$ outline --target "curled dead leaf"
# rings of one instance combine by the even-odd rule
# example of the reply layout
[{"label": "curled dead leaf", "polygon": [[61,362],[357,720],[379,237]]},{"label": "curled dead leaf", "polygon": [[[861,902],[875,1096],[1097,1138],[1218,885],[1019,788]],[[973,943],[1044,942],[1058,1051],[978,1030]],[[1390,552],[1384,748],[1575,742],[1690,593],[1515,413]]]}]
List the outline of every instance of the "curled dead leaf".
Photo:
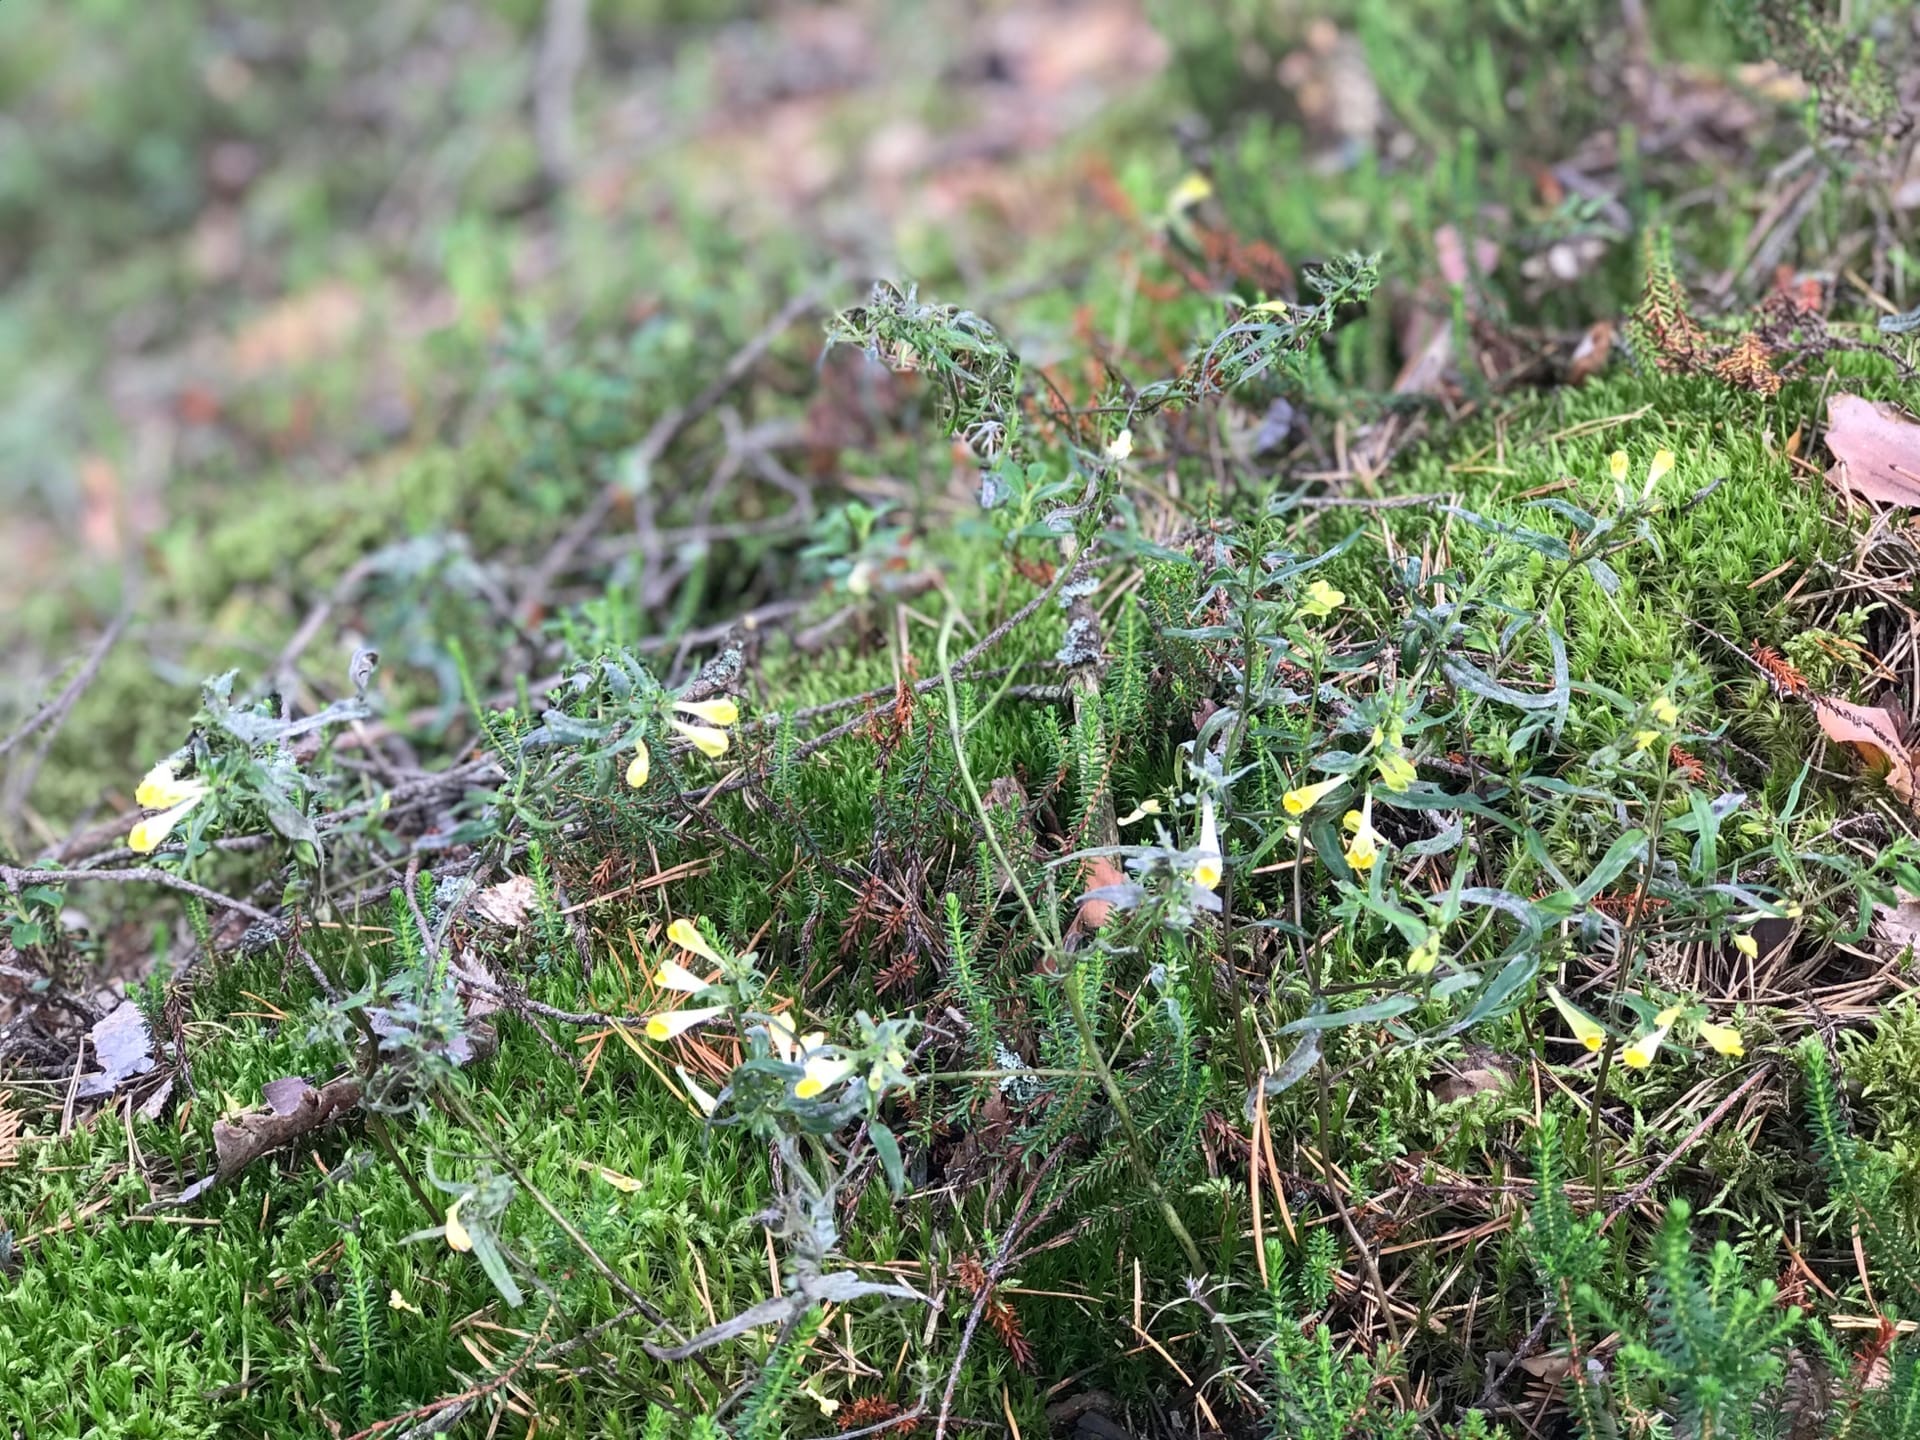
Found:
[{"label": "curled dead leaf", "polygon": [[1904,739],[1904,726],[1893,712],[1882,707],[1870,707],[1816,695],[1811,698],[1820,726],[1829,739],[1852,748],[1869,767],[1882,774],[1890,790],[1911,807],[1918,797],[1912,755]]},{"label": "curled dead leaf", "polygon": [[1826,443],[1836,462],[1827,477],[1839,488],[1879,503],[1903,506],[1920,506],[1920,424],[1897,407],[1844,394],[1829,397]]},{"label": "curled dead leaf", "polygon": [[[1125,872],[1112,858],[1101,856],[1088,861],[1083,870],[1083,876],[1088,892],[1094,892],[1128,883]],[[1099,929],[1111,914],[1111,902],[1090,895],[1081,902],[1077,915],[1078,927],[1087,930]]]}]

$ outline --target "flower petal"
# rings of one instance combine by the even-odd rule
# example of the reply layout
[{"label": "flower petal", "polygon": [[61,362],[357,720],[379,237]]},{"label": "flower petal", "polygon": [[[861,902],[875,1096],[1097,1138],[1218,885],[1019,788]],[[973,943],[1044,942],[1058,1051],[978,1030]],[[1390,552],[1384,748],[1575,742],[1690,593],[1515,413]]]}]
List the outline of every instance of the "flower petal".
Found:
[{"label": "flower petal", "polygon": [[647,1021],[646,1032],[649,1038],[658,1041],[670,1040],[724,1013],[724,1007],[715,1006],[687,1010],[659,1012]]},{"label": "flower petal", "polygon": [[1561,995],[1556,987],[1549,986],[1547,991],[1548,997],[1560,1014],[1575,1038],[1590,1052],[1601,1050],[1607,1038],[1607,1031],[1599,1022]]},{"label": "flower petal", "polygon": [[1326,781],[1289,790],[1283,797],[1283,807],[1286,813],[1293,816],[1304,815],[1323,799],[1345,783],[1345,777],[1336,776]]},{"label": "flower petal", "polygon": [[738,706],[731,698],[723,698],[700,701],[674,700],[674,708],[694,716],[707,725],[723,727],[733,725],[739,718]]},{"label": "flower petal", "polygon": [[644,739],[638,739],[636,743],[636,752],[625,773],[625,780],[630,787],[637,788],[643,787],[647,783],[650,773],[650,751]]},{"label": "flower petal", "polygon": [[653,975],[653,981],[657,986],[686,993],[697,993],[708,988],[708,982],[673,960],[663,961]]},{"label": "flower petal", "polygon": [[1631,1069],[1646,1069],[1651,1065],[1668,1031],[1668,1025],[1658,1025],[1635,1040],[1621,1055],[1622,1063]]},{"label": "flower petal", "polygon": [[138,854],[149,854],[159,847],[178,823],[195,807],[201,797],[195,796],[177,804],[170,809],[144,819],[135,825],[129,835],[128,846]]},{"label": "flower petal", "polygon": [[695,1081],[682,1066],[675,1065],[675,1071],[686,1093],[704,1115],[709,1116],[714,1114],[718,1106],[718,1099]]},{"label": "flower petal", "polygon": [[724,730],[672,720],[671,725],[676,731],[710,759],[718,759],[726,753],[729,747],[729,737]]},{"label": "flower petal", "polygon": [[1701,1039],[1720,1055],[1739,1058],[1744,1055],[1744,1047],[1741,1035],[1736,1027],[1709,1022],[1700,1022],[1695,1027]]},{"label": "flower petal", "polygon": [[459,1210],[467,1197],[463,1195],[453,1202],[446,1215],[445,1228],[445,1237],[450,1248],[455,1251],[464,1253],[471,1251],[473,1242],[470,1233],[459,1217]]},{"label": "flower petal", "polygon": [[1664,448],[1656,452],[1650,464],[1647,479],[1647,484],[1649,488],[1655,485],[1673,468],[1675,457],[1672,451]]},{"label": "flower petal", "polygon": [[1611,477],[1617,483],[1624,481],[1629,470],[1629,456],[1625,450],[1615,450],[1609,457],[1608,464]]},{"label": "flower petal", "polygon": [[803,1077],[795,1084],[794,1091],[797,1098],[808,1099],[816,1097],[846,1078],[853,1070],[853,1063],[840,1056],[824,1054],[808,1058],[805,1064]]},{"label": "flower petal", "polygon": [[672,943],[717,965],[723,963],[722,958],[706,939],[693,920],[683,917],[673,921],[668,927],[667,936]]}]

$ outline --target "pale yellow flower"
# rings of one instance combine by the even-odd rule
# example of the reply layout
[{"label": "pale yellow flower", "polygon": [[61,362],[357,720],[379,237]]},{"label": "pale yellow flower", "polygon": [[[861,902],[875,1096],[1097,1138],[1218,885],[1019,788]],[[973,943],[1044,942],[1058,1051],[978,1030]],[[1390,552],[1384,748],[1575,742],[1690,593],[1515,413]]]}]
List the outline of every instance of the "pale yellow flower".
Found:
[{"label": "pale yellow flower", "polygon": [[1649,710],[1655,721],[1662,726],[1671,727],[1677,725],[1680,717],[1678,707],[1670,696],[1663,694],[1658,696],[1650,703]]},{"label": "pale yellow flower", "polygon": [[1633,1069],[1646,1069],[1652,1064],[1673,1023],[1680,1013],[1677,1007],[1670,1007],[1656,1015],[1654,1027],[1634,1040],[1621,1055],[1622,1063]]},{"label": "pale yellow flower", "polygon": [[710,759],[717,759],[725,755],[729,747],[730,740],[726,731],[707,726],[690,724],[677,720],[671,720],[671,727]]},{"label": "pale yellow flower", "polygon": [[1731,943],[1738,952],[1750,960],[1757,960],[1759,953],[1759,947],[1756,937],[1749,932],[1742,932],[1731,937]]},{"label": "pale yellow flower", "polygon": [[657,986],[686,993],[696,993],[707,988],[708,982],[674,961],[669,960],[662,963],[655,971],[652,978]]},{"label": "pale yellow flower", "polygon": [[459,1217],[459,1211],[467,1196],[464,1195],[454,1201],[447,1212],[445,1224],[445,1237],[450,1248],[455,1251],[465,1253],[472,1249],[472,1239],[470,1233]]},{"label": "pale yellow flower", "polygon": [[1623,450],[1615,450],[1609,457],[1608,463],[1611,476],[1616,483],[1623,482],[1628,472],[1629,466],[1629,455]]},{"label": "pale yellow flower", "polygon": [[1647,479],[1647,485],[1649,490],[1671,471],[1675,462],[1675,456],[1670,450],[1663,448],[1656,452],[1650,464]]},{"label": "pale yellow flower", "polygon": [[1744,1047],[1740,1033],[1736,1027],[1703,1021],[1695,1026],[1701,1039],[1720,1055],[1738,1058],[1744,1055]]},{"label": "pale yellow flower", "polygon": [[625,780],[630,787],[637,788],[643,787],[647,783],[650,773],[650,752],[644,738],[637,740],[635,754],[625,773]]},{"label": "pale yellow flower", "polygon": [[725,1013],[724,1007],[715,1006],[695,1009],[661,1012],[654,1015],[647,1021],[646,1032],[650,1039],[661,1042],[670,1040]]},{"label": "pale yellow flower", "polygon": [[1409,954],[1406,964],[1407,973],[1418,975],[1429,974],[1436,968],[1440,952],[1440,939],[1438,933],[1430,931],[1427,935]]},{"label": "pale yellow flower", "polygon": [[1133,811],[1117,820],[1117,824],[1123,826],[1133,824],[1144,818],[1161,814],[1162,808],[1158,800],[1150,798],[1141,802]]},{"label": "pale yellow flower", "polygon": [[201,780],[176,778],[172,760],[163,760],[150,769],[136,789],[136,803],[144,809],[163,810],[202,798],[207,792],[208,786]]},{"label": "pale yellow flower", "polygon": [[1318,618],[1327,616],[1346,602],[1346,595],[1323,579],[1315,579],[1307,588],[1305,600],[1300,607],[1302,614]]},{"label": "pale yellow flower", "polygon": [[1202,816],[1200,832],[1196,848],[1200,855],[1191,873],[1192,883],[1210,891],[1217,888],[1224,876],[1224,865],[1218,837],[1215,807],[1211,796],[1202,800]]},{"label": "pale yellow flower", "polygon": [[175,827],[199,802],[199,796],[182,802],[158,814],[144,818],[133,827],[128,838],[128,847],[140,854],[149,854],[159,847]]},{"label": "pale yellow flower", "polygon": [[1562,996],[1556,987],[1549,986],[1547,992],[1549,998],[1568,1026],[1574,1037],[1590,1052],[1598,1052],[1606,1042],[1608,1032],[1598,1021]]},{"label": "pale yellow flower", "polygon": [[1634,737],[1636,750],[1644,752],[1660,739],[1660,731],[1653,729],[1644,729],[1634,732]]},{"label": "pale yellow flower", "polygon": [[1112,462],[1122,462],[1129,458],[1132,452],[1133,439],[1130,428],[1123,428],[1105,448],[1105,457]]},{"label": "pale yellow flower", "polygon": [[1348,865],[1359,872],[1371,869],[1379,858],[1381,837],[1371,824],[1372,798],[1370,793],[1365,797],[1361,810],[1348,813],[1346,819],[1354,822],[1348,826],[1355,836],[1345,852]]},{"label": "pale yellow flower", "polygon": [[693,701],[677,700],[673,701],[674,708],[695,717],[706,725],[724,727],[734,725],[739,717],[738,705],[731,698],[722,698],[704,701]]},{"label": "pale yellow flower", "polygon": [[701,1111],[703,1115],[710,1116],[717,1110],[719,1100],[694,1080],[682,1066],[675,1065],[675,1071],[689,1097]]},{"label": "pale yellow flower", "polygon": [[723,964],[721,955],[710,945],[693,920],[683,917],[673,921],[668,927],[667,936],[673,944],[715,964]]},{"label": "pale yellow flower", "polygon": [[1345,777],[1334,777],[1325,781],[1292,789],[1286,792],[1282,801],[1285,812],[1292,816],[1303,816],[1322,800],[1345,783]]},{"label": "pale yellow flower", "polygon": [[1405,793],[1418,775],[1416,765],[1397,747],[1386,747],[1376,758],[1376,770],[1383,785],[1393,793]]},{"label": "pale yellow flower", "polygon": [[808,1056],[803,1063],[804,1076],[796,1083],[794,1091],[797,1098],[804,1099],[814,1098],[846,1078],[854,1068],[850,1061],[827,1052]]},{"label": "pale yellow flower", "polygon": [[390,1288],[388,1303],[390,1309],[409,1312],[420,1316],[422,1312],[418,1307],[407,1300],[398,1288]]}]

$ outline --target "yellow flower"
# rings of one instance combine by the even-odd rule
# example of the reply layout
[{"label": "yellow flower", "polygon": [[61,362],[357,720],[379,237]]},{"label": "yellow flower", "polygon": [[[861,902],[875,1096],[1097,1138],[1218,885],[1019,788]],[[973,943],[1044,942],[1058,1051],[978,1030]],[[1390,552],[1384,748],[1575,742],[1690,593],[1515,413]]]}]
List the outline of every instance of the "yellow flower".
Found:
[{"label": "yellow flower", "polygon": [[140,854],[150,854],[162,843],[177,824],[198,804],[199,796],[182,802],[158,814],[144,818],[134,826],[128,837],[129,848]]},{"label": "yellow flower", "polygon": [[445,1237],[450,1248],[455,1251],[464,1253],[472,1250],[472,1239],[470,1233],[459,1217],[459,1210],[467,1197],[463,1195],[455,1200],[447,1212],[445,1226]]},{"label": "yellow flower", "polygon": [[1720,1055],[1738,1058],[1744,1056],[1744,1046],[1738,1029],[1732,1026],[1702,1021],[1695,1026],[1701,1039]]},{"label": "yellow flower", "polygon": [[1398,747],[1387,747],[1376,757],[1376,769],[1382,783],[1393,793],[1405,793],[1417,776],[1417,767]]},{"label": "yellow flower", "polygon": [[1633,1069],[1645,1069],[1651,1065],[1671,1026],[1680,1014],[1679,1007],[1669,1007],[1656,1015],[1654,1027],[1636,1039],[1622,1054],[1622,1063]]},{"label": "yellow flower", "polygon": [[810,1032],[804,1036],[797,1036],[791,1020],[786,1015],[776,1014],[768,1017],[767,1027],[773,1048],[784,1063],[795,1063],[797,1059],[804,1060],[807,1053],[825,1044],[826,1038],[823,1031]]},{"label": "yellow flower", "polygon": [[657,986],[687,993],[696,993],[709,987],[707,982],[676,962],[669,960],[661,964],[652,977]]},{"label": "yellow flower", "polygon": [[172,760],[163,760],[155,765],[143,778],[136,790],[136,802],[143,809],[162,810],[202,798],[207,792],[207,785],[201,780],[176,778]]},{"label": "yellow flower", "polygon": [[1223,857],[1218,840],[1216,812],[1211,796],[1203,798],[1201,826],[1196,848],[1200,855],[1191,872],[1192,883],[1210,891],[1217,888],[1224,875]]},{"label": "yellow flower", "polygon": [[675,1065],[675,1070],[687,1094],[705,1116],[710,1116],[716,1111],[718,1104],[717,1098],[707,1091],[692,1078],[682,1066]]},{"label": "yellow flower", "polygon": [[1362,810],[1348,813],[1346,820],[1352,822],[1348,827],[1353,831],[1354,837],[1346,852],[1346,859],[1350,867],[1359,871],[1370,870],[1379,858],[1381,838],[1371,822],[1372,798],[1370,793],[1364,798]]},{"label": "yellow flower", "polygon": [[1675,462],[1675,456],[1670,450],[1662,448],[1656,452],[1650,464],[1647,479],[1647,485],[1649,490],[1670,472]]},{"label": "yellow flower", "polygon": [[710,759],[718,759],[726,753],[729,747],[729,736],[724,730],[672,720],[671,727]]},{"label": "yellow flower", "polygon": [[1653,729],[1645,729],[1634,732],[1635,747],[1637,751],[1647,751],[1660,737],[1660,731]]},{"label": "yellow flower", "polygon": [[636,752],[625,773],[626,782],[630,787],[639,788],[646,784],[650,773],[650,752],[644,738],[636,740]]},{"label": "yellow flower", "polygon": [[1178,214],[1212,195],[1214,187],[1207,177],[1197,172],[1192,172],[1179,181],[1168,195],[1167,210],[1172,214]]},{"label": "yellow flower", "polygon": [[143,778],[136,790],[136,802],[144,808],[162,812],[144,818],[134,826],[128,837],[128,846],[138,854],[151,854],[174,828],[210,791],[204,780],[176,778],[172,760],[157,763]]},{"label": "yellow flower", "polygon": [[391,1287],[388,1302],[389,1308],[398,1311],[405,1311],[418,1315],[423,1314],[419,1308],[407,1300],[399,1289]]},{"label": "yellow flower", "polygon": [[808,1056],[803,1063],[804,1076],[795,1084],[794,1092],[797,1098],[804,1099],[814,1098],[846,1078],[854,1068],[851,1062],[843,1058],[825,1052]]},{"label": "yellow flower", "polygon": [[1116,463],[1127,460],[1131,456],[1133,442],[1130,428],[1123,428],[1105,448],[1105,455],[1108,460]]},{"label": "yellow flower", "polygon": [[1118,819],[1117,824],[1124,826],[1135,823],[1144,818],[1162,813],[1162,808],[1158,800],[1150,798],[1142,801],[1130,814]]},{"label": "yellow flower", "polygon": [[1680,717],[1678,707],[1670,696],[1663,694],[1658,696],[1650,703],[1649,710],[1655,721],[1662,726],[1671,727],[1677,725]]},{"label": "yellow flower", "polygon": [[1407,973],[1418,975],[1430,974],[1436,967],[1440,951],[1440,941],[1438,933],[1430,931],[1427,935],[1409,954],[1406,964]]},{"label": "yellow flower", "polygon": [[723,959],[709,943],[693,921],[683,917],[675,920],[668,926],[668,939],[677,946],[715,964],[721,964]]},{"label": "yellow flower", "polygon": [[1735,949],[1741,954],[1750,960],[1757,960],[1759,953],[1758,940],[1749,932],[1743,932],[1733,936],[1731,942]]},{"label": "yellow flower", "polygon": [[686,1010],[661,1012],[652,1016],[647,1022],[646,1033],[650,1039],[662,1042],[672,1039],[724,1013],[724,1007],[717,1006]]},{"label": "yellow flower", "polygon": [[1607,1031],[1598,1021],[1563,997],[1556,987],[1549,986],[1547,992],[1549,998],[1568,1026],[1573,1035],[1589,1052],[1600,1051],[1607,1038]]},{"label": "yellow flower", "polygon": [[1288,790],[1283,797],[1283,808],[1287,814],[1298,817],[1304,815],[1328,795],[1345,784],[1345,777],[1335,777],[1325,781]]},{"label": "yellow flower", "polygon": [[1314,617],[1324,617],[1345,603],[1346,595],[1323,579],[1315,579],[1307,588],[1306,599],[1301,606],[1301,614]]},{"label": "yellow flower", "polygon": [[704,701],[693,701],[677,700],[673,701],[674,708],[694,716],[706,725],[722,727],[730,726],[737,722],[739,715],[737,704],[729,697]]},{"label": "yellow flower", "polygon": [[1611,476],[1616,483],[1623,482],[1629,470],[1629,457],[1624,450],[1616,450],[1610,455],[1608,463]]}]

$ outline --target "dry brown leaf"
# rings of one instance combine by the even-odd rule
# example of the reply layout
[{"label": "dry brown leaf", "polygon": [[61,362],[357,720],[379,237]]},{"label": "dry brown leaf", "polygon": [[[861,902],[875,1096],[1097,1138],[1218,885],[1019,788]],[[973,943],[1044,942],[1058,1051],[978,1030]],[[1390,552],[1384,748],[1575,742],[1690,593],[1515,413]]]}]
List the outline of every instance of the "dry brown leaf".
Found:
[{"label": "dry brown leaf", "polygon": [[23,1122],[22,1114],[10,1107],[12,1092],[0,1091],[0,1169],[5,1169],[17,1163],[18,1153],[18,1138]]},{"label": "dry brown leaf", "polygon": [[244,375],[255,376],[272,371],[287,370],[332,355],[345,347],[359,330],[366,308],[358,291],[344,282],[332,281],[273,305],[235,334],[231,356],[234,367]]},{"label": "dry brown leaf", "polygon": [[504,928],[517,930],[524,926],[528,909],[533,906],[537,897],[535,884],[529,876],[514,876],[479,891],[473,899],[473,911],[484,921]]},{"label": "dry brown leaf", "polygon": [[1605,369],[1610,359],[1614,343],[1614,324],[1609,320],[1600,320],[1589,327],[1574,351],[1569,361],[1566,378],[1568,385],[1579,386]]},{"label": "dry brown leaf", "polygon": [[1920,425],[1897,407],[1845,394],[1832,396],[1828,402],[1828,429],[1826,442],[1837,463],[1827,472],[1833,484],[1876,502],[1904,506],[1920,506]]},{"label": "dry brown leaf", "polygon": [[[1094,857],[1087,862],[1083,871],[1083,877],[1088,891],[1095,891],[1128,883],[1125,871],[1109,857]],[[1097,929],[1105,923],[1111,912],[1111,903],[1105,899],[1088,898],[1082,900],[1077,917],[1080,928],[1087,930]]]},{"label": "dry brown leaf", "polygon": [[1917,794],[1912,755],[1903,738],[1903,728],[1897,716],[1885,708],[1861,706],[1823,696],[1813,696],[1813,705],[1823,732],[1835,742],[1851,746],[1871,768],[1882,773],[1889,788],[1906,803],[1914,805]]}]

